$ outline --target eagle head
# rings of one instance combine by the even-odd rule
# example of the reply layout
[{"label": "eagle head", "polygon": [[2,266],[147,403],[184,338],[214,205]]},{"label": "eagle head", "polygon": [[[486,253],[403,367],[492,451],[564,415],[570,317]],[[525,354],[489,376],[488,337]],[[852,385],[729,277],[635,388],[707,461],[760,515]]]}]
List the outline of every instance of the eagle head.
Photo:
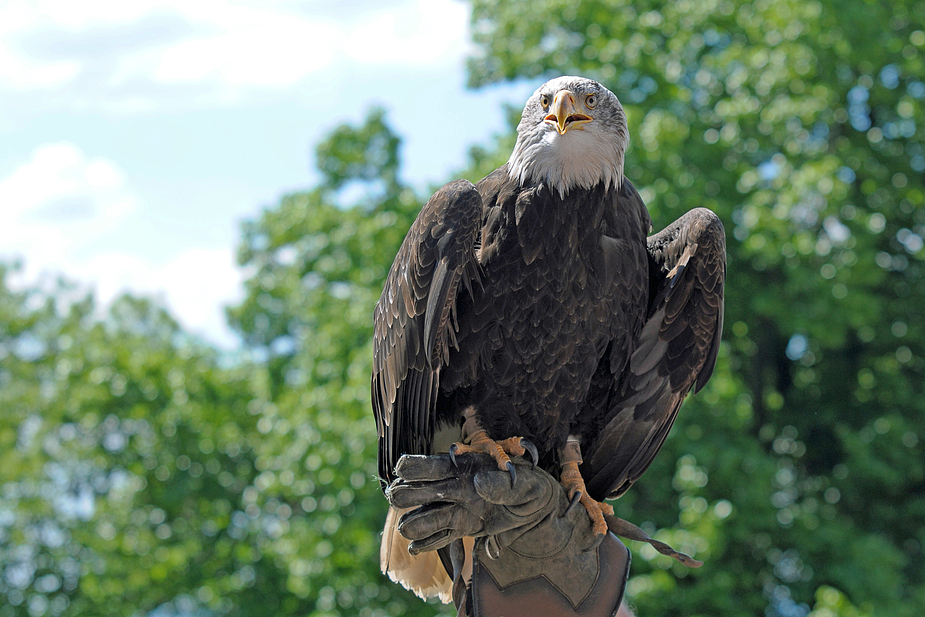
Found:
[{"label": "eagle head", "polygon": [[574,188],[591,188],[601,183],[616,188],[621,185],[623,177],[624,154],[629,142],[625,112],[617,97],[600,83],[583,77],[564,76],[549,81],[539,87],[527,101],[517,131],[518,135],[508,166],[510,177],[522,185],[531,182],[542,182],[559,193],[560,198]]}]

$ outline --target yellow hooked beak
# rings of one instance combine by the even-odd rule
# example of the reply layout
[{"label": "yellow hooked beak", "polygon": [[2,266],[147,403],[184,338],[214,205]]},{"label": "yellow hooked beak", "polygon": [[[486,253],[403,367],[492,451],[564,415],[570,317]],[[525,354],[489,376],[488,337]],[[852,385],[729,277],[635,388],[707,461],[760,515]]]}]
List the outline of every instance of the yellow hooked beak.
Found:
[{"label": "yellow hooked beak", "polygon": [[554,127],[560,135],[564,135],[568,130],[575,128],[592,121],[593,118],[585,114],[576,112],[575,95],[569,90],[565,89],[559,91],[555,96],[553,103],[550,108],[549,113],[543,120]]}]

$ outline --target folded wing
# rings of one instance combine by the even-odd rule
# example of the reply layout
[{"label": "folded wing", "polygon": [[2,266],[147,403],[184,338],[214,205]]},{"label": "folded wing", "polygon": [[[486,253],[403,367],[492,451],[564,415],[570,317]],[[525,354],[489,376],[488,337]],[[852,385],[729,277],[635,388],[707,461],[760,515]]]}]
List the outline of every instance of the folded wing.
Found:
[{"label": "folded wing", "polygon": [[664,442],[683,400],[690,390],[699,391],[711,376],[717,358],[723,321],[723,289],[725,278],[725,237],[721,221],[709,210],[700,208],[689,212],[659,233],[648,238],[650,278],[650,301],[645,322],[635,342],[629,363],[614,376],[601,429],[584,449],[584,461],[581,470],[590,494],[597,499],[619,497],[643,474]]},{"label": "folded wing", "polygon": [[392,482],[395,463],[403,453],[429,454],[435,427],[436,401],[441,369],[447,364],[450,347],[456,343],[455,309],[458,293],[470,287],[479,275],[475,252],[480,228],[481,199],[474,185],[461,179],[446,185],[436,192],[424,207],[409,231],[393,263],[374,313],[374,351],[371,393],[379,440],[378,468],[381,481]]}]

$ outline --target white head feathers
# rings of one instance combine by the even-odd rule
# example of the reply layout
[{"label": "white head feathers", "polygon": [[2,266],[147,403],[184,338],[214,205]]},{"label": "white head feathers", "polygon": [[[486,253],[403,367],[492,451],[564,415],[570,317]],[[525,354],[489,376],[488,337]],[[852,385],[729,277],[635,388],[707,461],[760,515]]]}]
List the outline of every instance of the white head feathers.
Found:
[{"label": "white head feathers", "polygon": [[[600,183],[617,188],[623,183],[624,154],[629,142],[625,112],[617,97],[598,82],[586,78],[566,76],[548,81],[537,89],[527,102],[517,130],[518,137],[508,164],[510,177],[519,183],[542,182],[564,197],[572,188],[590,188]],[[560,115],[569,114],[567,118],[556,118]]]}]

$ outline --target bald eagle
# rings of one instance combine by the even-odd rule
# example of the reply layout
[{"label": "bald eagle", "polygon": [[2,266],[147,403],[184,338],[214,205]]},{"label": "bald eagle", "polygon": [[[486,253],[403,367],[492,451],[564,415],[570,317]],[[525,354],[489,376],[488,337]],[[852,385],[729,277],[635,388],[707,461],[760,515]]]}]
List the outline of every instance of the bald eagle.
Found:
[{"label": "bald eagle", "polygon": [[[384,484],[394,480],[394,466],[401,455],[476,450],[492,453],[502,469],[509,467],[509,455],[530,453],[546,471],[560,476],[569,494],[580,498],[601,534],[607,529],[602,514],[613,510],[601,500],[619,497],[644,473],[663,443],[689,390],[703,388],[714,368],[722,331],[726,240],[721,222],[710,210],[696,208],[651,237],[651,219],[638,192],[624,175],[624,156],[629,140],[626,117],[619,99],[601,84],[582,77],[559,77],[540,86],[526,102],[510,161],[474,185],[462,180],[445,185],[426,203],[407,235],[395,259],[374,312],[374,357],[371,392],[378,432],[379,472]],[[400,513],[390,510],[383,539],[383,570],[422,596],[439,595],[447,599],[449,577],[431,552],[412,558],[395,527]]]}]

